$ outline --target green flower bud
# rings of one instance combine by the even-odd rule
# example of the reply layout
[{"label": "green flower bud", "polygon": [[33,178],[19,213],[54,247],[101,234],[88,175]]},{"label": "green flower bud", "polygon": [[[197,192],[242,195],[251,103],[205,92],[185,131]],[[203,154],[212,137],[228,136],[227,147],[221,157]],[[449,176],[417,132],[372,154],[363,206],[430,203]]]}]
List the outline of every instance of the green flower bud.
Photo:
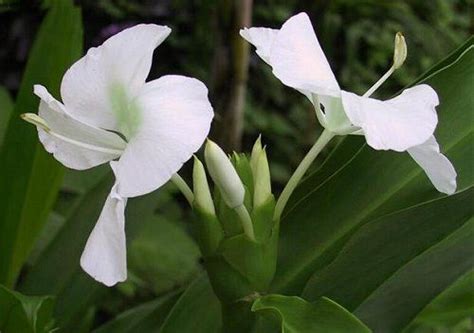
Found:
[{"label": "green flower bud", "polygon": [[215,216],[215,210],[205,171],[204,167],[200,160],[194,155],[193,179],[194,201],[194,205],[205,212],[211,215]]},{"label": "green flower bud", "polygon": [[407,46],[403,35],[401,32],[397,32],[395,36],[394,47],[393,67],[396,69],[400,68],[404,62],[407,56]]},{"label": "green flower bud", "polygon": [[256,169],[258,160],[263,150],[261,142],[261,135],[259,135],[259,136],[255,142],[251,153],[250,164],[254,178],[256,174]]},{"label": "green flower bud", "polygon": [[208,139],[206,143],[205,152],[204,152],[206,164],[210,175],[216,185],[220,191],[223,199],[228,206],[233,209],[243,205],[245,194],[245,190],[243,184],[230,160],[221,148],[215,143]]},{"label": "green flower bud", "polygon": [[268,162],[266,153],[266,149],[262,149],[258,158],[256,162],[254,174],[254,198],[253,203],[254,209],[258,208],[265,204],[272,195],[271,190],[271,180]]}]

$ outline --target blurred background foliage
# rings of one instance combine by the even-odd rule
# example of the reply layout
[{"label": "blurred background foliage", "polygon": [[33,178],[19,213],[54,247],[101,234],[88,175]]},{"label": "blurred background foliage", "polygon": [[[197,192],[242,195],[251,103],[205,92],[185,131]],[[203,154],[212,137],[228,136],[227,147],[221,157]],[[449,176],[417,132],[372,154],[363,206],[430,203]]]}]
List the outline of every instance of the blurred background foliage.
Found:
[{"label": "blurred background foliage", "polygon": [[[78,265],[81,248],[100,210],[112,180],[108,166],[84,172],[67,171],[54,209],[38,239],[18,282],[18,289],[25,294],[56,294],[56,315],[58,325],[65,327],[63,331],[87,332],[132,307],[173,291],[179,292],[201,272],[199,250],[189,233],[191,218],[183,200],[172,186],[166,186],[156,193],[132,200],[127,210],[127,230],[129,258],[129,280],[112,289],[100,286],[80,271]],[[321,43],[342,88],[363,94],[389,67],[392,59],[394,33],[402,30],[408,43],[408,60],[377,93],[376,97],[389,97],[421,75],[425,70],[441,59],[473,33],[473,3],[469,0],[335,0],[301,1],[293,0],[258,0],[253,3],[252,25],[278,28],[291,15],[303,10],[309,14]],[[74,2],[82,9],[84,29],[84,50],[99,44],[125,27],[144,22],[170,25],[174,33],[156,50],[150,80],[170,73],[197,77],[208,85],[213,104],[219,104],[222,86],[225,90],[227,77],[218,73],[219,64],[226,59],[226,52],[218,51],[228,43],[223,33],[233,22],[232,12],[226,9],[226,1],[196,0],[83,0]],[[281,187],[320,132],[312,107],[300,94],[282,85],[252,50],[250,57],[241,141],[242,150],[247,152],[260,132],[268,152],[275,186]],[[11,1],[0,7],[0,103],[3,109],[0,115],[0,146],[12,102],[18,91],[26,61],[35,36],[49,2]],[[422,332],[425,324],[434,332],[445,324],[431,320],[430,311],[435,312],[435,303],[413,325],[413,331]],[[131,316],[144,316],[169,305],[171,297],[132,311]],[[222,127],[226,103],[223,110],[219,108],[213,127]],[[223,141],[218,132],[212,132],[217,141]],[[466,322],[456,323],[462,332]],[[189,180],[189,168],[182,172]],[[100,332],[109,332],[105,326]]]},{"label": "blurred background foliage", "polygon": [[[409,83],[461,43],[474,31],[472,0],[320,0],[316,1],[288,0],[260,0],[254,2],[252,25],[278,28],[289,16],[305,10],[310,16],[321,43],[342,88],[362,94],[387,70],[391,63],[394,35],[398,30],[404,32],[408,45],[408,60],[377,93],[376,97],[389,97]],[[203,80],[210,87],[213,104],[217,103],[219,82],[229,77],[220,78],[216,73],[216,63],[223,61],[217,50],[219,33],[226,28],[226,21],[233,18],[222,18],[226,1],[200,0],[138,0],[84,0],[75,2],[82,7],[84,26],[85,50],[101,43],[111,35],[128,26],[143,22],[151,22],[169,25],[174,31],[163,45],[155,52],[155,61],[149,77],[154,78],[171,73],[193,76]],[[296,92],[282,85],[271,73],[271,69],[252,50],[242,140],[242,147],[248,149],[260,132],[263,136],[264,141],[268,146],[274,180],[281,184],[287,179],[319,132],[311,105]],[[16,5],[15,10],[1,14],[0,85],[7,87],[13,94],[17,91],[26,59],[37,27],[43,14],[40,4],[32,5],[30,0]],[[213,127],[218,128],[223,114],[217,116]]]}]

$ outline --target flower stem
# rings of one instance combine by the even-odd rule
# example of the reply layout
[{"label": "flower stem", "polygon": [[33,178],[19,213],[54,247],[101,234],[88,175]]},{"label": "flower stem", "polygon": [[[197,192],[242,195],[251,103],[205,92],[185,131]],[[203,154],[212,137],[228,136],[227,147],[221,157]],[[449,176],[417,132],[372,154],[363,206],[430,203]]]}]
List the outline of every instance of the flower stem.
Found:
[{"label": "flower stem", "polygon": [[256,241],[252,221],[250,216],[245,206],[242,204],[234,209],[239,216],[245,233],[252,241]]},{"label": "flower stem", "polygon": [[363,97],[369,97],[386,81],[392,74],[395,70],[395,66],[392,65],[388,71],[364,94]]},{"label": "flower stem", "polygon": [[193,204],[194,199],[194,195],[192,191],[187,184],[183,179],[178,173],[175,173],[171,178],[171,180],[177,187],[185,197],[190,205],[192,206]]},{"label": "flower stem", "polygon": [[303,159],[293,174],[283,190],[276,204],[273,218],[275,221],[279,220],[284,209],[291,195],[298,184],[310,166],[321,151],[327,144],[335,135],[335,134],[330,131],[325,129],[321,135],[307,154]]}]

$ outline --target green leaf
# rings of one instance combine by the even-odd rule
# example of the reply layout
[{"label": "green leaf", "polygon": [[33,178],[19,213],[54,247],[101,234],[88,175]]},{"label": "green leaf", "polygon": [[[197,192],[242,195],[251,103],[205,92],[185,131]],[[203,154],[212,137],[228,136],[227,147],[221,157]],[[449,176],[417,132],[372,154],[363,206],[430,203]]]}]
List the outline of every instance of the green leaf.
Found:
[{"label": "green leaf", "polygon": [[171,293],[173,294],[162,296],[155,300],[142,304],[124,312],[111,321],[93,331],[93,333],[117,333],[152,332],[158,332],[166,317],[178,297],[178,293]]},{"label": "green leaf", "polygon": [[144,280],[155,293],[159,294],[177,287],[186,285],[189,280],[197,275],[200,270],[199,262],[200,256],[199,248],[192,238],[188,235],[178,221],[169,220],[161,216],[148,218],[130,245],[128,251],[129,254],[128,258],[129,270],[134,274]]},{"label": "green leaf", "polygon": [[455,327],[461,323],[466,319],[474,316],[474,271],[471,271],[460,278],[442,293],[421,312],[415,319],[410,326],[407,332],[416,332],[424,327],[426,330],[441,329],[447,330],[449,328]]},{"label": "green leaf", "polygon": [[62,179],[63,167],[45,152],[38,140],[36,128],[20,119],[19,115],[25,112],[34,112],[38,106],[38,98],[32,94],[34,84],[43,84],[58,98],[60,81],[67,68],[80,56],[82,48],[82,27],[80,10],[72,5],[72,1],[56,1],[49,11],[40,28],[31,51],[17,99],[0,154],[0,209],[0,254],[0,281],[9,286],[13,285],[21,267],[31,249],[32,245],[43,225],[53,204]]},{"label": "green leaf", "polygon": [[62,227],[54,238],[43,251],[33,266],[28,271],[20,285],[20,290],[27,293],[44,294],[58,294],[67,284],[79,268],[79,260],[88,237],[94,226],[101,211],[106,198],[113,184],[113,178],[110,174],[98,184],[92,188],[89,193],[81,198],[80,201]]},{"label": "green leaf", "polygon": [[178,332],[183,333],[216,333],[220,332],[221,322],[221,307],[218,299],[214,294],[208,279],[206,275],[203,275],[194,282],[187,289],[174,306],[166,319],[161,329],[160,333],[174,333]]},{"label": "green leaf", "polygon": [[321,298],[314,303],[310,303],[301,298],[294,296],[272,295],[268,295],[257,299],[252,306],[252,311],[273,315],[277,320],[281,321],[281,333],[345,333],[349,332],[354,333],[363,333],[372,332],[364,324],[349,312],[339,305],[326,297]]},{"label": "green leaf", "polygon": [[14,106],[13,101],[7,89],[0,86],[0,149],[1,149],[6,131]]},{"label": "green leaf", "polygon": [[[312,301],[323,295],[333,299],[350,310],[358,309],[360,316],[372,328],[376,328],[373,323],[394,321],[407,323],[443,290],[472,267],[474,262],[470,251],[461,252],[462,243],[457,244],[452,248],[437,252],[437,258],[429,254],[462,230],[465,232],[474,211],[471,204],[474,199],[474,187],[454,195],[438,199],[370,221],[358,230],[348,241],[334,261],[324,269],[316,271],[306,286],[302,296]],[[403,280],[396,278],[403,271],[414,273],[418,269],[420,276],[407,277]],[[380,292],[386,288],[398,288],[401,290],[387,294]],[[379,318],[378,312],[383,312],[386,317]],[[456,259],[448,265],[454,255]],[[399,304],[404,301],[410,304]],[[401,295],[411,295],[408,298]],[[394,304],[392,309],[388,304]],[[384,330],[389,332],[398,330]]]},{"label": "green leaf", "polygon": [[[355,313],[372,328],[376,331],[391,332],[399,332],[406,327],[416,316],[425,307],[437,296],[457,279],[468,271],[474,268],[474,258],[472,254],[474,234],[474,217],[469,222],[451,235],[428,250],[397,271],[379,287],[356,309]],[[409,295],[409,297],[400,297],[400,295]]]},{"label": "green leaf", "polygon": [[[331,262],[354,232],[367,222],[383,215],[443,196],[435,190],[420,167],[406,154],[391,152],[374,151],[366,145],[359,149],[356,144],[350,144],[351,139],[357,141],[361,138],[349,138],[336,148],[345,155],[332,154],[320,170],[308,178],[300,187],[282,222],[278,267],[272,290],[284,293],[300,293],[306,282],[311,275]],[[474,46],[466,45],[462,53],[443,68],[430,75],[425,83],[432,85],[439,95],[441,102],[438,112],[439,120],[436,136],[443,150],[452,161],[458,173],[458,189],[462,190],[473,184],[474,172],[472,145],[473,135],[472,111],[474,107],[470,82],[470,78],[474,75]],[[345,163],[334,171],[335,160]],[[356,151],[355,155],[350,158],[350,151]]]},{"label": "green leaf", "polygon": [[50,332],[53,326],[52,313],[54,301],[52,297],[46,296],[42,297],[36,296],[26,296],[14,291],[8,289],[0,284],[0,332],[5,333],[37,333]]}]

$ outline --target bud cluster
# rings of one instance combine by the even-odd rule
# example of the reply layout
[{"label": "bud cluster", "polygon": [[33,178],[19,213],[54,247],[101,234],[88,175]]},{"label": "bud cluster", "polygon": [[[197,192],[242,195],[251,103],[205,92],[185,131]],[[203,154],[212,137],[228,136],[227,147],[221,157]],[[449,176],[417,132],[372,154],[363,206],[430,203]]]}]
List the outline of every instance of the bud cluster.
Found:
[{"label": "bud cluster", "polygon": [[[193,179],[194,195],[193,208],[196,218],[197,238],[204,257],[204,263],[215,292],[225,302],[234,301],[255,292],[266,292],[275,272],[276,266],[279,222],[273,219],[275,203],[271,190],[270,172],[266,152],[259,137],[253,147],[251,156],[235,153],[229,156],[215,143],[209,140],[206,144],[204,154],[207,171],[215,186],[211,191],[203,163],[196,156],[194,160]],[[234,281],[233,289],[229,287],[229,281]]]},{"label": "bud cluster", "polygon": [[[244,233],[253,241],[257,241],[254,228],[254,222],[251,215],[273,200],[269,167],[266,152],[262,146],[260,136],[255,143],[249,160],[246,155],[234,153],[230,158],[214,141],[207,140],[204,153],[207,169],[216,187],[214,192],[217,197],[213,200],[204,167],[200,160],[195,156],[193,175],[193,184],[195,197],[194,202],[194,208],[208,215],[222,220],[224,230],[228,229],[239,230],[237,226],[225,227],[231,216],[237,217]],[[231,234],[236,233],[231,230]]]}]

